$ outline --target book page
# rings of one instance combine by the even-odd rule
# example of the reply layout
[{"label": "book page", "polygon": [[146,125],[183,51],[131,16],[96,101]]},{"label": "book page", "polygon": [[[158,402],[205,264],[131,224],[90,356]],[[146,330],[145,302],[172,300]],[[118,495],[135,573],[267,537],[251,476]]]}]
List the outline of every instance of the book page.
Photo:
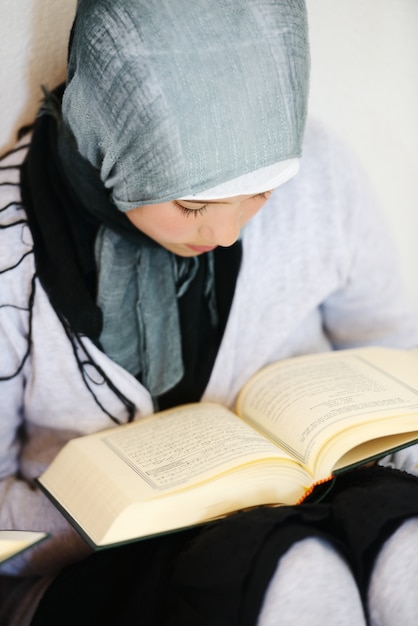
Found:
[{"label": "book page", "polygon": [[160,415],[157,419],[145,420],[130,428],[119,428],[113,430],[103,437],[103,442],[130,467],[154,490],[171,490],[197,480],[201,481],[228,470],[238,464],[249,463],[260,457],[273,458],[291,458],[285,451],[281,452],[268,440],[227,410],[217,405],[199,403],[181,407]]},{"label": "book page", "polygon": [[[368,436],[372,438],[392,434],[403,430],[408,431],[417,430],[418,402],[418,360],[416,351],[400,351],[381,348],[363,348],[356,350],[339,351],[292,358],[268,367],[253,378],[244,388],[237,401],[237,411],[247,420],[257,426],[283,448],[313,471],[316,458],[322,445],[339,433],[344,433],[343,452],[360,443]],[[375,422],[381,422],[378,428]]]},{"label": "book page", "polygon": [[41,541],[47,537],[47,533],[34,531],[10,530],[0,530],[0,562],[3,562],[21,552],[27,549],[31,546]]}]

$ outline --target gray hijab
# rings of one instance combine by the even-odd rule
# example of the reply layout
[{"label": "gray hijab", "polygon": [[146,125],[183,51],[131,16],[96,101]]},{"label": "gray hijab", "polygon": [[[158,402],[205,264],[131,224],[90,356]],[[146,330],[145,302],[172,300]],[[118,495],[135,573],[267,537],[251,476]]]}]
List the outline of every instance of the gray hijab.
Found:
[{"label": "gray hijab", "polygon": [[[309,61],[306,8],[303,0],[152,0],[79,0],[70,49],[67,83],[62,104],[64,128],[74,141],[79,154],[95,168],[116,210],[124,212],[137,206],[162,202],[191,195],[275,162],[300,156],[307,108]],[[142,379],[154,396],[174,386],[182,376],[181,344],[176,300],[196,272],[196,259],[180,259],[163,249],[128,240],[103,226],[96,241],[96,255],[99,271],[98,302],[103,311],[105,323],[101,339],[107,354],[135,374],[141,369]],[[157,334],[164,329],[163,340]],[[130,321],[125,325],[125,311]],[[214,282],[209,271],[209,283]]]}]

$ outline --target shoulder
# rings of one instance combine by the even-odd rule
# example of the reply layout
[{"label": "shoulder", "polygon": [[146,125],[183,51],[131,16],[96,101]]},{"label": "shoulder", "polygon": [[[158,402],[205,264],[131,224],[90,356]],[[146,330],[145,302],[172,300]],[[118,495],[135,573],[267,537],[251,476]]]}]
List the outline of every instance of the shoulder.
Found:
[{"label": "shoulder", "polygon": [[333,228],[344,231],[340,235],[348,235],[350,231],[355,235],[363,220],[381,224],[385,228],[385,217],[380,206],[374,189],[359,157],[351,145],[327,125],[315,119],[309,119],[306,128],[303,151],[298,174],[290,181],[277,190],[278,201],[285,205],[288,213],[293,209],[311,223],[326,222],[328,233]]},{"label": "shoulder", "polygon": [[[300,262],[321,273],[325,272],[343,282],[354,258],[359,258],[358,251],[365,246],[372,253],[367,243],[377,240],[387,241],[386,226],[384,217],[366,175],[353,150],[333,132],[323,124],[315,120],[308,120],[299,172],[295,177],[275,190],[265,205],[244,231],[245,249],[254,248],[254,258],[258,258],[260,248],[271,259],[279,259],[282,266],[285,260],[287,266]],[[304,265],[299,271],[307,273]]]},{"label": "shoulder", "polygon": [[323,122],[314,118],[310,118],[307,123],[299,176],[299,182],[309,182],[312,187],[324,189],[328,187],[335,194],[371,193],[370,181],[358,155],[353,147],[334,130]]},{"label": "shoulder", "polygon": [[[264,219],[267,223],[276,220],[283,230],[287,223],[294,232],[297,227],[299,235],[304,232],[312,233],[314,227],[326,222],[328,233],[334,228],[339,229],[347,219],[352,219],[364,203],[366,197],[370,200],[372,195],[369,183],[357,156],[350,147],[326,125],[316,119],[309,119],[307,123],[299,171],[294,178],[275,190],[267,204],[271,209],[263,212],[260,221]],[[315,234],[320,237],[320,231]]]}]

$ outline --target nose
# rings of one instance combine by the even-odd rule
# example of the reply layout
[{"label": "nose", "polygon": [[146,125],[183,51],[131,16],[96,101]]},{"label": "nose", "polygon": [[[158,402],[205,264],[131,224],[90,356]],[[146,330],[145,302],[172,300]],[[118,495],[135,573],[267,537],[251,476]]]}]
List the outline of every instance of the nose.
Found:
[{"label": "nose", "polygon": [[226,211],[222,216],[218,214],[215,219],[205,223],[200,226],[199,233],[203,240],[211,245],[218,245],[224,247],[232,246],[239,238],[241,227],[239,219],[236,215],[228,215]]}]

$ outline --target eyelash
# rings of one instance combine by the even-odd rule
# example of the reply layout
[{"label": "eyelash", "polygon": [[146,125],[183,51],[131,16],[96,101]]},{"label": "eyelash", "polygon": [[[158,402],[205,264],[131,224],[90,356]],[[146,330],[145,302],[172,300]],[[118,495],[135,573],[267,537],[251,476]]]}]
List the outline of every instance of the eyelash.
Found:
[{"label": "eyelash", "polygon": [[[195,218],[196,217],[203,214],[207,211],[209,205],[205,205],[196,209],[192,209],[185,207],[178,203],[179,202],[174,201],[175,206],[180,209],[183,214],[187,217],[193,214]],[[264,199],[264,200],[268,199],[272,192],[273,191],[269,191],[257,194],[250,199]]]},{"label": "eyelash", "polygon": [[180,209],[183,214],[187,217],[188,217],[193,214],[195,218],[196,217],[203,214],[207,209],[209,205],[205,205],[196,209],[191,209],[183,206],[175,201],[174,202],[175,206]]}]

